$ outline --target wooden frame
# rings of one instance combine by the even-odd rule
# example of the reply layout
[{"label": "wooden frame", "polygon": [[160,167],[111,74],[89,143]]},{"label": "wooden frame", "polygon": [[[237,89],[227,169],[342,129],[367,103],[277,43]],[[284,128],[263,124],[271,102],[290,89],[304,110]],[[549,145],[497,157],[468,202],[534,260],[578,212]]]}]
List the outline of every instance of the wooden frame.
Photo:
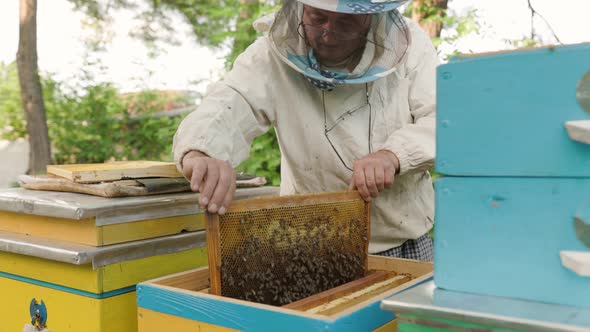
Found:
[{"label": "wooden frame", "polygon": [[387,279],[392,274],[385,271],[375,271],[374,273],[370,273],[365,277],[340,286],[317,294],[283,306],[283,308],[287,308],[296,310],[305,311],[336,299],[348,294],[352,293],[367,287],[373,283],[382,281]]},{"label": "wooden frame", "polygon": [[[234,201],[227,213],[266,209],[267,208],[274,208],[278,206],[294,207],[306,205],[321,204],[356,199],[362,199],[360,195],[357,191],[347,191],[345,192],[323,193],[269,197],[264,197]],[[220,235],[219,214],[214,214],[206,213],[206,223],[207,245],[209,260],[210,277],[211,283],[210,294],[221,295],[221,273],[220,269],[221,265],[220,248]],[[366,213],[365,217],[367,221],[367,233],[366,237],[370,239],[370,203],[364,203]],[[364,249],[365,253],[368,253],[368,240]],[[365,263],[365,271],[368,271],[368,259]]]}]

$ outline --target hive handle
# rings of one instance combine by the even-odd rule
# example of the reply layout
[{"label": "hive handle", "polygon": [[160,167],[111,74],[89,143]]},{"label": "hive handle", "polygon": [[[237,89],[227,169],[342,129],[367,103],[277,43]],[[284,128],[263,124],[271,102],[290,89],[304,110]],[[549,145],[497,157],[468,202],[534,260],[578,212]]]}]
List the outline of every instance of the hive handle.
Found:
[{"label": "hive handle", "polygon": [[566,121],[565,125],[568,135],[571,140],[582,143],[590,144],[590,120],[579,120],[575,121]]},{"label": "hive handle", "polygon": [[576,251],[560,251],[560,256],[562,265],[566,268],[574,272],[580,276],[585,277],[590,277],[590,252]]}]

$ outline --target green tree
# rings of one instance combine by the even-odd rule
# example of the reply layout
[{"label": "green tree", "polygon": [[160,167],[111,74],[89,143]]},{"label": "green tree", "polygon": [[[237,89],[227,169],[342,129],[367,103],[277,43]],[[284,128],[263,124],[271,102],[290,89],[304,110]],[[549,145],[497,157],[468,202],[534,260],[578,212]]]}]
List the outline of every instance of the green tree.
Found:
[{"label": "green tree", "polygon": [[411,4],[410,10],[412,19],[420,24],[421,26],[431,38],[439,38],[443,27],[443,20],[446,16],[448,0],[414,0]]},{"label": "green tree", "polygon": [[19,138],[26,137],[26,129],[25,120],[20,93],[19,81],[16,63],[14,62],[9,64],[0,63],[0,138],[11,140]]},{"label": "green tree", "polygon": [[[126,95],[122,96],[116,88],[106,83],[79,86],[73,89],[66,89],[59,83],[49,77],[42,77],[43,96],[47,117],[47,121],[52,148],[52,158],[55,163],[101,163],[108,160],[138,160],[142,159],[159,160],[171,160],[172,137],[182,118],[181,116],[169,117],[163,111],[167,104],[190,104],[183,95],[167,97],[153,91],[146,91],[130,96]],[[27,136],[17,73],[16,63],[6,64],[0,63],[0,139],[15,139]]]},{"label": "green tree", "polygon": [[20,0],[20,10],[19,39],[17,55],[17,63],[22,103],[26,120],[26,125],[28,136],[30,149],[29,156],[29,172],[34,173],[44,172],[51,159],[50,145],[44,105],[41,84],[38,72],[37,55],[37,25],[36,21],[37,9],[37,0]]},{"label": "green tree", "polygon": [[[434,46],[440,50],[440,47],[447,44],[451,46],[460,39],[472,33],[478,33],[479,27],[475,9],[470,10],[464,15],[454,15],[448,8],[449,0],[413,0],[404,14],[416,22],[425,30],[432,40]],[[446,59],[459,53],[456,49],[445,56]]]}]

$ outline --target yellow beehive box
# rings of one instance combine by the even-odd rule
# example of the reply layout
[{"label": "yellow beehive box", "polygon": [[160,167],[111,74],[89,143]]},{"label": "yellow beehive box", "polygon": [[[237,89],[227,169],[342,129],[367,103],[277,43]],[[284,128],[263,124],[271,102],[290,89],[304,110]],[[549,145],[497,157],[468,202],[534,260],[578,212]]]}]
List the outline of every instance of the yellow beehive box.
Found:
[{"label": "yellow beehive box", "polygon": [[[204,230],[204,213],[198,206],[198,193],[180,193],[149,196],[114,198],[107,198],[73,193],[19,189],[0,189],[0,231],[19,233],[42,238],[72,242],[96,246],[108,245],[175,234],[185,231]],[[234,195],[236,199],[275,194],[279,191],[275,187],[239,188]]]},{"label": "yellow beehive box", "polygon": [[33,299],[43,303],[47,309],[47,326],[50,331],[87,331],[92,332],[137,331],[135,285],[141,281],[206,265],[207,261],[204,231],[189,233],[98,248],[53,240],[47,240],[6,232],[0,232],[0,284],[2,299],[0,303],[0,332],[22,331],[25,324],[31,321],[29,305]]},{"label": "yellow beehive box", "polygon": [[[353,332],[372,331],[397,331],[397,322],[394,314],[380,309],[381,300],[411,286],[432,277],[432,264],[408,260],[373,256],[369,256],[368,267],[373,273],[388,272],[392,275],[384,279],[380,278],[366,284],[362,288],[343,285],[340,291],[330,290],[299,301],[299,305],[294,304],[280,307],[256,303],[208,294],[208,268],[201,268],[141,283],[137,287],[138,309],[138,326],[140,332],[173,331],[177,332],[186,331],[218,332],[223,331],[279,331],[283,332],[296,331],[349,331]],[[400,280],[406,281],[399,285]]]},{"label": "yellow beehive box", "polygon": [[[16,189],[0,190],[0,325],[0,332],[22,331],[26,324],[31,322],[30,304],[35,300],[47,310],[46,323],[49,331],[94,332],[137,331],[137,309],[135,293],[136,284],[143,281],[207,265],[205,236],[202,214],[197,205],[198,194],[187,193],[113,199],[70,193]],[[239,189],[236,198],[273,194],[276,188]]]}]

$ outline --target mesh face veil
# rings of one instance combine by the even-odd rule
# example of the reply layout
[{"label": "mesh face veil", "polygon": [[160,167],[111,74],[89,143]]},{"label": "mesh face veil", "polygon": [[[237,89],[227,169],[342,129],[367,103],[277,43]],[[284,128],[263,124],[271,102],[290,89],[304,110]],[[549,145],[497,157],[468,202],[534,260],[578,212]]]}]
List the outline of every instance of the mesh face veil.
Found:
[{"label": "mesh face veil", "polygon": [[[334,11],[339,11],[344,13],[369,14],[370,26],[367,34],[363,36],[355,36],[349,31],[326,31],[321,27],[303,24],[304,2],[312,5],[315,1],[284,0],[281,8],[277,14],[269,34],[273,50],[282,60],[317,86],[329,90],[339,84],[364,84],[388,75],[393,72],[400,63],[404,61],[411,41],[408,27],[402,15],[394,8],[390,10],[380,5],[381,11],[373,10],[373,14],[370,8],[360,7],[364,3],[370,3],[370,1],[347,2],[342,0],[317,2],[323,4],[315,8],[324,9],[329,8],[330,3],[334,3]],[[350,55],[355,57],[353,64],[348,70],[336,70],[328,68],[318,60],[317,54],[306,37],[306,29],[313,29],[320,33],[332,33],[335,39],[342,41],[358,37],[363,39],[361,46],[355,53]],[[340,2],[349,3],[344,7]],[[392,2],[398,5],[404,2]]]}]

